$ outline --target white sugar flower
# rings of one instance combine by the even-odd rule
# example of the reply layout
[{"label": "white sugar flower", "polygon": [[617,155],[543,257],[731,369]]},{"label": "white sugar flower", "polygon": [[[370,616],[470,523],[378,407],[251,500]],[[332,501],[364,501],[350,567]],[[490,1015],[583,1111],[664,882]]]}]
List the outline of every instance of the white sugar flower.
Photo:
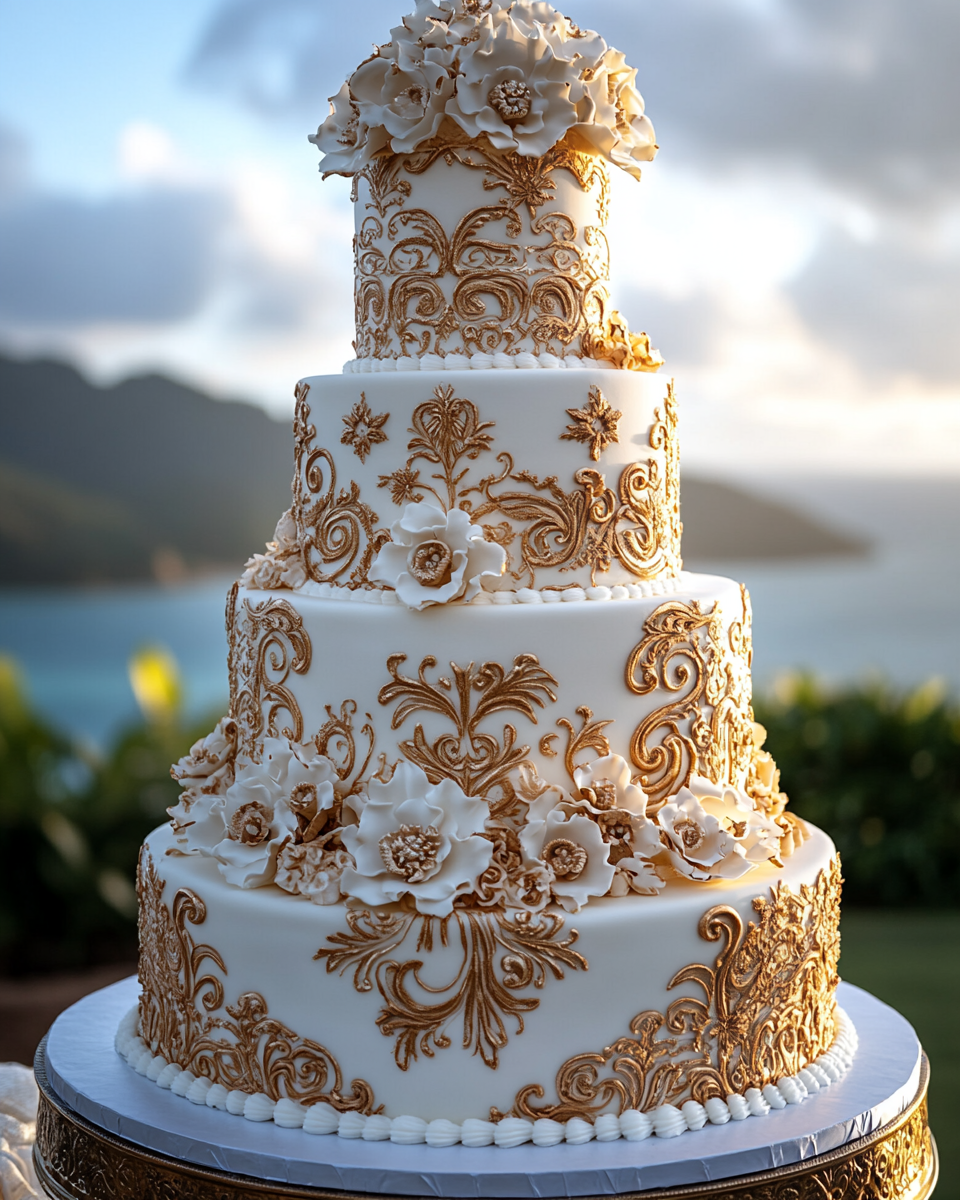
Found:
[{"label": "white sugar flower", "polygon": [[335,96],[329,98],[330,112],[315,134],[307,137],[324,155],[320,165],[325,176],[331,174],[353,175],[364,168],[380,150],[389,144],[389,135],[382,125],[372,127],[361,121],[359,108],[351,95],[350,84],[346,81]]},{"label": "white sugar flower", "polygon": [[334,830],[308,842],[288,843],[283,846],[278,855],[275,883],[281,888],[291,893],[307,896],[314,904],[325,905],[337,903],[341,896],[340,881],[344,870],[353,863],[349,855],[341,846],[329,844],[337,839],[339,831]]},{"label": "white sugar flower", "polygon": [[560,809],[552,809],[543,820],[530,820],[520,834],[520,844],[529,858],[540,859],[553,875],[552,891],[557,901],[569,912],[577,912],[592,897],[606,895],[614,878],[615,868],[609,860],[609,847],[604,841],[599,827],[590,817],[578,815],[569,816]]},{"label": "white sugar flower", "polygon": [[358,825],[341,829],[341,840],[356,864],[344,870],[340,883],[342,893],[375,907],[409,896],[419,912],[439,917],[451,914],[456,896],[472,891],[491,860],[493,845],[482,836],[489,808],[481,797],[467,797],[458,785],[448,778],[432,786],[423,770],[408,763],[400,763],[388,784],[371,780]]},{"label": "white sugar flower", "polygon": [[658,822],[665,835],[665,854],[669,862],[679,873],[692,879],[705,880],[713,878],[737,879],[778,853],[780,831],[774,822],[754,809],[749,798],[734,790],[716,785],[700,777],[692,776],[688,785],[662,806],[657,815]]},{"label": "white sugar flower", "polygon": [[454,83],[444,66],[426,60],[417,65],[407,62],[403,67],[383,57],[374,57],[358,69],[351,80],[350,89],[358,110],[360,122],[382,126],[390,137],[392,150],[397,153],[411,151],[419,144],[435,135],[444,116],[445,107],[454,91]]},{"label": "white sugar flower", "polygon": [[218,799],[234,781],[238,734],[237,724],[232,718],[224,717],[209,735],[195,743],[188,754],[171,767],[171,774],[183,787],[178,803],[167,810],[179,851],[185,854],[203,853],[222,837],[223,825],[219,813],[214,810]]},{"label": "white sugar flower", "polygon": [[502,547],[484,540],[482,527],[471,525],[467,512],[454,508],[445,514],[438,506],[425,502],[407,504],[402,517],[391,526],[392,541],[382,547],[369,572],[369,577],[394,587],[400,600],[410,608],[420,610],[428,606],[460,598],[468,600],[479,592],[483,576],[499,577],[504,570],[506,555]]},{"label": "white sugar flower", "polygon": [[258,887],[272,882],[276,869],[277,855],[285,844],[292,842],[301,824],[301,814],[313,815],[331,813],[336,801],[334,786],[337,776],[331,761],[317,753],[313,745],[298,746],[285,739],[267,738],[258,762],[247,760],[238,763],[235,781],[215,806],[222,822],[221,839],[206,852],[218,861],[220,872],[229,883],[242,888]]},{"label": "white sugar flower", "polygon": [[540,157],[560,140],[576,119],[576,110],[569,98],[572,69],[570,63],[559,57],[539,28],[527,35],[510,18],[496,23],[488,15],[481,24],[481,36],[462,50],[460,56],[461,76],[457,79],[456,96],[447,106],[448,114],[471,136],[487,135],[495,147]]},{"label": "white sugar flower", "polygon": [[273,541],[267,543],[267,554],[254,554],[246,563],[240,584],[251,589],[270,590],[281,588],[297,589],[306,582],[307,574],[299,542],[296,523],[291,510],[287,510],[281,517],[276,527]]},{"label": "white sugar flower", "polygon": [[623,53],[610,48],[595,68],[586,70],[571,90],[571,100],[576,105],[577,119],[570,132],[572,142],[601,155],[639,179],[640,173],[638,163],[650,161],[655,157],[657,147],[653,126],[645,114],[643,100],[635,85],[636,70],[627,66]]},{"label": "white sugar flower", "polygon": [[574,780],[579,790],[579,798],[589,805],[592,811],[601,812],[617,808],[625,809],[640,816],[646,816],[647,796],[632,780],[630,765],[622,756],[609,754],[574,769]]},{"label": "white sugar flower", "polygon": [[658,873],[654,864],[648,858],[635,856],[621,858],[616,864],[616,872],[609,894],[615,897],[622,897],[633,893],[641,895],[656,895],[665,885],[665,881]]}]

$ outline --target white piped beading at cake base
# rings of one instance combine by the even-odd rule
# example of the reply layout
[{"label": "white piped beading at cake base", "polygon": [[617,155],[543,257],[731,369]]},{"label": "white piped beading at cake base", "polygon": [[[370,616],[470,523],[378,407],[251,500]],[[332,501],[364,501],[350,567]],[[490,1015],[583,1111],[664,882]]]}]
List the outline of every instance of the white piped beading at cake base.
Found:
[{"label": "white piped beading at cake base", "polygon": [[491,354],[479,352],[471,354],[452,353],[441,355],[428,353],[418,357],[406,355],[389,358],[366,357],[350,360],[343,365],[343,374],[360,374],[402,372],[431,372],[485,370],[536,370],[540,369],[595,370],[617,370],[610,360],[570,355],[563,357],[546,352],[536,354],[527,352],[516,354],[499,353]]},{"label": "white piped beading at cake base", "polygon": [[[684,572],[677,576],[665,575],[653,580],[609,587],[601,585],[589,587],[499,589],[495,591],[482,590],[466,603],[476,607],[490,605],[573,603],[582,601],[601,602],[644,599],[673,593],[684,585]],[[357,589],[330,583],[307,582],[295,590],[297,594],[323,599],[343,600],[355,603],[379,605],[400,605],[401,601],[395,590],[374,588]]]},{"label": "white piped beading at cake base", "polygon": [[771,1110],[798,1104],[840,1080],[848,1073],[859,1045],[854,1024],[840,1007],[836,1012],[837,1035],[830,1049],[794,1075],[739,1094],[711,1097],[703,1104],[691,1099],[678,1108],[668,1103],[646,1113],[631,1108],[620,1114],[604,1113],[591,1122],[577,1117],[561,1122],[546,1118],[534,1120],[506,1116],[497,1122],[471,1117],[458,1124],[442,1118],[429,1121],[405,1114],[392,1119],[381,1114],[339,1113],[324,1101],[308,1107],[286,1098],[275,1101],[265,1094],[231,1091],[154,1054],[138,1034],[139,1008],[134,1006],[121,1020],[115,1039],[115,1050],[135,1071],[190,1102],[227,1112],[254,1122],[272,1121],[281,1128],[301,1128],[310,1135],[337,1134],[340,1138],[447,1147],[460,1144],[470,1147],[494,1146],[509,1148],[529,1143],[539,1146],[619,1140],[641,1141],[651,1137],[670,1138],[705,1127],[769,1115]]}]

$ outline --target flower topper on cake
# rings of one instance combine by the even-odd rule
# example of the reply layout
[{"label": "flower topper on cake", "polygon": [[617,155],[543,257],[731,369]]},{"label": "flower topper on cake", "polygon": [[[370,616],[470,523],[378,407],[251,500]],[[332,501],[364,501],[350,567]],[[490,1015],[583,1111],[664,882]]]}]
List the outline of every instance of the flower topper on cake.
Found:
[{"label": "flower topper on cake", "polygon": [[323,153],[321,168],[325,174],[356,175],[382,154],[412,153],[438,134],[444,121],[452,121],[471,137],[485,136],[496,149],[540,158],[565,137],[573,148],[600,156],[639,178],[639,163],[652,160],[657,150],[654,132],[635,84],[636,71],[596,33],[582,30],[542,0],[417,0],[416,10],[391,32],[391,40],[360,66],[331,100],[331,113],[311,139]]}]

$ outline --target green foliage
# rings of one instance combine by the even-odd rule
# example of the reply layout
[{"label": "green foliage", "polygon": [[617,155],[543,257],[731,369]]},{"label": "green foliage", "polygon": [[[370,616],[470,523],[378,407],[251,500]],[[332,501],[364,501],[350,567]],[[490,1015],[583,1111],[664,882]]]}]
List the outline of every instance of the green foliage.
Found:
[{"label": "green foliage", "polygon": [[134,881],[139,846],[147,833],[165,819],[165,809],[176,802],[178,789],[168,769],[212,723],[201,730],[187,730],[175,719],[145,723],[124,733],[104,759],[73,744],[30,711],[13,663],[0,657],[0,976],[77,968],[134,957],[136,950],[136,900]]},{"label": "green foliage", "polygon": [[756,704],[757,718],[768,730],[767,746],[781,768],[781,785],[791,798],[791,810],[829,832],[840,849],[844,870],[844,904],[852,906],[925,907],[960,907],[960,709],[946,698],[943,685],[934,680],[905,697],[880,684],[833,692],[825,691],[809,678],[783,680],[771,696]]}]

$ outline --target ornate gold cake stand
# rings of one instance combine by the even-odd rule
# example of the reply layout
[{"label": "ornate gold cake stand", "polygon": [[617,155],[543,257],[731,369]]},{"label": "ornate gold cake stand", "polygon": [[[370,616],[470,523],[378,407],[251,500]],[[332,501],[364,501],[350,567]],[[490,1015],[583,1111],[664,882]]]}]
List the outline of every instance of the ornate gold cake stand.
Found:
[{"label": "ornate gold cake stand", "polygon": [[[69,1108],[51,1089],[45,1069],[45,1040],[38,1049],[35,1066],[40,1092],[35,1159],[39,1179],[52,1200],[319,1200],[369,1200],[371,1194],[320,1189],[264,1181],[187,1164],[156,1154],[103,1130]],[[870,1135],[812,1159],[768,1172],[705,1184],[623,1194],[621,1200],[803,1200],[924,1200],[932,1195],[938,1176],[937,1150],[927,1120],[928,1061],[924,1055],[917,1094],[903,1113]]]}]

